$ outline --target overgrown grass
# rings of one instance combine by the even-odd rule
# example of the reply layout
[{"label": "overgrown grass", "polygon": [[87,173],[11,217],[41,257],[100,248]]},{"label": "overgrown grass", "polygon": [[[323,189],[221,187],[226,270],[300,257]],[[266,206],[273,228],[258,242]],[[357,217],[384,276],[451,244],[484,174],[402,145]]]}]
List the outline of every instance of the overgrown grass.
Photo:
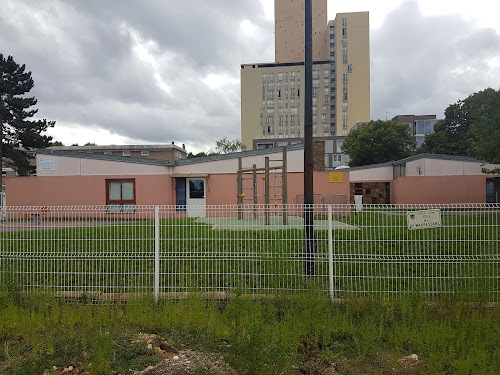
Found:
[{"label": "overgrown grass", "polygon": [[[385,299],[351,299],[337,304],[315,294],[292,297],[275,296],[267,299],[253,299],[237,296],[229,300],[209,300],[194,294],[184,300],[161,300],[157,305],[151,300],[137,300],[122,304],[89,304],[84,302],[62,301],[44,294],[19,295],[10,290],[0,294],[0,374],[39,374],[53,366],[64,366],[71,362],[81,362],[89,374],[116,374],[132,368],[144,368],[161,360],[154,351],[147,349],[145,343],[133,344],[133,336],[140,332],[160,334],[174,346],[221,354],[240,374],[451,374],[498,374],[500,370],[500,306],[451,300],[444,300],[430,304],[418,298],[390,302]],[[414,368],[401,367],[396,360],[413,353],[421,358]]]}]

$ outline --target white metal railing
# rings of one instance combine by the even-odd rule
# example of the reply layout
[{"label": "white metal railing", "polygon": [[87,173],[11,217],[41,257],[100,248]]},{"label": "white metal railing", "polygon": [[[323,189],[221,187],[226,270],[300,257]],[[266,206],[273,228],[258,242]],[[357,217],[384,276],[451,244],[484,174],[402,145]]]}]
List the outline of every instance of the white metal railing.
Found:
[{"label": "white metal railing", "polygon": [[[152,293],[155,298],[193,291],[225,293],[280,294],[314,290],[334,298],[370,295],[398,296],[415,293],[438,297],[460,295],[498,300],[500,288],[500,205],[363,205],[361,213],[352,205],[314,205],[314,272],[307,275],[304,232],[303,205],[251,205],[205,206],[206,217],[189,218],[181,206],[137,206],[131,213],[110,213],[105,206],[77,207],[6,207],[6,218],[0,220],[0,284],[26,291],[44,289],[68,296],[86,295],[107,299]],[[410,216],[417,216],[430,210],[439,216],[440,225],[425,225],[409,230]]]}]

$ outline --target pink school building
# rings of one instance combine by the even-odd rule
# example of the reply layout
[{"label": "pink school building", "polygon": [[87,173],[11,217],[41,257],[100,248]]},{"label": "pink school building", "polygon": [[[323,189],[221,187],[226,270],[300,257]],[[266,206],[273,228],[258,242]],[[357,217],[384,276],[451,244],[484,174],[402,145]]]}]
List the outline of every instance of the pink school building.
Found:
[{"label": "pink school building", "polygon": [[[243,169],[264,167],[266,156],[270,161],[269,191],[270,201],[281,203],[282,189],[278,186],[281,182],[280,172],[273,167],[282,165],[283,153],[281,148],[276,148],[189,159],[170,161],[135,158],[45,149],[37,151],[37,177],[19,177],[6,179],[7,206],[33,206],[110,205],[117,208],[132,205],[186,205],[188,209],[192,206],[236,204],[239,162],[240,156]],[[289,146],[286,155],[288,204],[295,204],[298,195],[303,194],[303,145]],[[349,172],[336,172],[318,171],[314,173],[314,194],[331,194],[349,197]],[[264,187],[263,172],[260,171],[256,180],[257,187],[258,203],[264,203]],[[252,181],[244,181],[245,203],[250,203]],[[244,177],[251,179],[251,174]]]}]

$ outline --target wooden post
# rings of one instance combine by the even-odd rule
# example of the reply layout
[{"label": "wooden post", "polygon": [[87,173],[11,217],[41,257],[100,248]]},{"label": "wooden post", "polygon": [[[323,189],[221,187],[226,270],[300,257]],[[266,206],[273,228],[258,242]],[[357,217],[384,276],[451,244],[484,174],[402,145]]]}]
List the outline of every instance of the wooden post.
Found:
[{"label": "wooden post", "polygon": [[256,164],[253,164],[253,169],[252,173],[253,177],[253,205],[254,219],[257,219],[258,215],[257,214],[257,175],[256,167],[257,168]]},{"label": "wooden post", "polygon": [[238,162],[237,183],[237,196],[238,214],[238,218],[240,221],[243,217],[242,207],[243,203],[243,199],[241,195],[243,193],[243,189],[242,162],[242,158],[238,156]]},{"label": "wooden post", "polygon": [[265,225],[269,225],[269,203],[270,205],[269,198],[269,157],[265,157]]},{"label": "wooden post", "polygon": [[285,146],[283,147],[282,174],[282,190],[283,218],[283,225],[287,225],[287,213],[288,209],[287,205],[288,203],[287,188],[287,147]]}]

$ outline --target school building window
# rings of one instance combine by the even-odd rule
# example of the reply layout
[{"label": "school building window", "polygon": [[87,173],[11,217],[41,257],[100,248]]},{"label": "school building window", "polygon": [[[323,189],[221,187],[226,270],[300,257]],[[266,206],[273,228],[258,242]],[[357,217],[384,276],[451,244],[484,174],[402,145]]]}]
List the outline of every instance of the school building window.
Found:
[{"label": "school building window", "polygon": [[135,179],[116,179],[112,180],[106,180],[106,203],[108,212],[119,212],[130,213],[135,212],[136,199],[135,196]]}]

